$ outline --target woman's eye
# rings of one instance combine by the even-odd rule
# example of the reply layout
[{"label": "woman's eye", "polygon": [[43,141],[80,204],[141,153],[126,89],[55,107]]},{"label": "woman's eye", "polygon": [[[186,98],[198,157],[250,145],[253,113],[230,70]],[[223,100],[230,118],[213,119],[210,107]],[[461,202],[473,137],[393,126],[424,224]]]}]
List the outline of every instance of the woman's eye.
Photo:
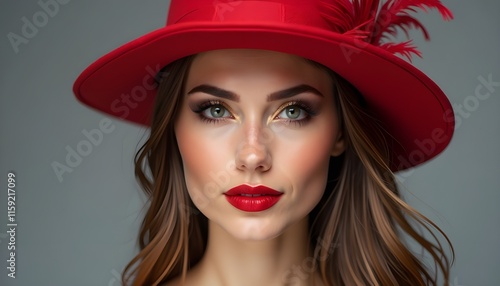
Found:
[{"label": "woman's eye", "polygon": [[305,111],[300,107],[296,105],[289,105],[283,109],[277,117],[277,118],[282,119],[297,120],[301,120],[307,117],[307,112]]},{"label": "woman's eye", "polygon": [[223,105],[219,104],[216,104],[209,107],[202,111],[202,115],[208,118],[211,118],[218,119],[231,117],[230,113],[229,112]]}]

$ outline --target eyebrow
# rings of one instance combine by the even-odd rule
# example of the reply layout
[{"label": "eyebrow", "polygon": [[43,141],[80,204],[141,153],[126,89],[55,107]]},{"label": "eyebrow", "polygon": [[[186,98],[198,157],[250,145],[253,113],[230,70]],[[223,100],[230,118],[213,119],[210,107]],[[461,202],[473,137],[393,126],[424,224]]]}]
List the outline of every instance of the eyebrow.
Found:
[{"label": "eyebrow", "polygon": [[[308,92],[319,96],[323,98],[323,94],[313,87],[305,84],[301,84],[290,88],[272,93],[267,96],[267,101],[273,101],[292,97],[299,94]],[[187,94],[189,95],[194,93],[199,92],[210,94],[217,97],[228,99],[234,101],[239,102],[240,98],[236,93],[226,90],[210,85],[206,84],[202,84],[191,89]]]}]

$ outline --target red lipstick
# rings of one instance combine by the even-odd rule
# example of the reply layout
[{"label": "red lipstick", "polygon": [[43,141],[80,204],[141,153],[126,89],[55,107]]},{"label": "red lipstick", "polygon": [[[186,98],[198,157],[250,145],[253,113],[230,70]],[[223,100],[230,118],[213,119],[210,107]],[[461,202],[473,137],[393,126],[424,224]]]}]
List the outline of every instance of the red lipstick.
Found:
[{"label": "red lipstick", "polygon": [[261,185],[253,187],[248,185],[240,185],[235,187],[234,187],[224,193],[228,202],[235,207],[240,210],[248,212],[256,212],[263,211],[270,208],[278,202],[281,197],[282,193],[268,187]]}]

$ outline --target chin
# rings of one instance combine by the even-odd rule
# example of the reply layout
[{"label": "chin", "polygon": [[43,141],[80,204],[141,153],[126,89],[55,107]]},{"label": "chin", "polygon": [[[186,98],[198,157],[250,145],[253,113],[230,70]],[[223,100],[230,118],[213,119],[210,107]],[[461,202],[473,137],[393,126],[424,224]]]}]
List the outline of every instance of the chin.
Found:
[{"label": "chin", "polygon": [[260,241],[269,240],[277,237],[284,233],[287,227],[286,223],[274,221],[268,218],[250,218],[239,218],[228,224],[221,225],[222,228],[232,236],[237,239],[247,241]]}]

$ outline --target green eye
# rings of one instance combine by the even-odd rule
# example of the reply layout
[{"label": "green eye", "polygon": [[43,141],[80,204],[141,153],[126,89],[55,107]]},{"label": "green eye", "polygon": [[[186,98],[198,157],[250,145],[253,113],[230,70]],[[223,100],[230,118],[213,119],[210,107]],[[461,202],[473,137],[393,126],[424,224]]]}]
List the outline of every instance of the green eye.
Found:
[{"label": "green eye", "polygon": [[221,119],[226,118],[231,116],[228,110],[221,104],[214,104],[202,111],[202,115],[207,118],[217,119]]},{"label": "green eye", "polygon": [[285,111],[286,116],[291,119],[295,119],[299,118],[299,117],[301,113],[301,109],[298,107],[293,105],[291,106],[286,107],[284,111]]},{"label": "green eye", "polygon": [[222,106],[218,105],[214,106],[213,105],[210,109],[210,113],[212,117],[216,118],[220,118],[224,116],[225,110],[226,109]]},{"label": "green eye", "polygon": [[278,118],[292,120],[299,120],[303,119],[307,117],[307,112],[305,112],[302,108],[297,105],[290,105],[283,108],[283,109],[278,116]]}]

